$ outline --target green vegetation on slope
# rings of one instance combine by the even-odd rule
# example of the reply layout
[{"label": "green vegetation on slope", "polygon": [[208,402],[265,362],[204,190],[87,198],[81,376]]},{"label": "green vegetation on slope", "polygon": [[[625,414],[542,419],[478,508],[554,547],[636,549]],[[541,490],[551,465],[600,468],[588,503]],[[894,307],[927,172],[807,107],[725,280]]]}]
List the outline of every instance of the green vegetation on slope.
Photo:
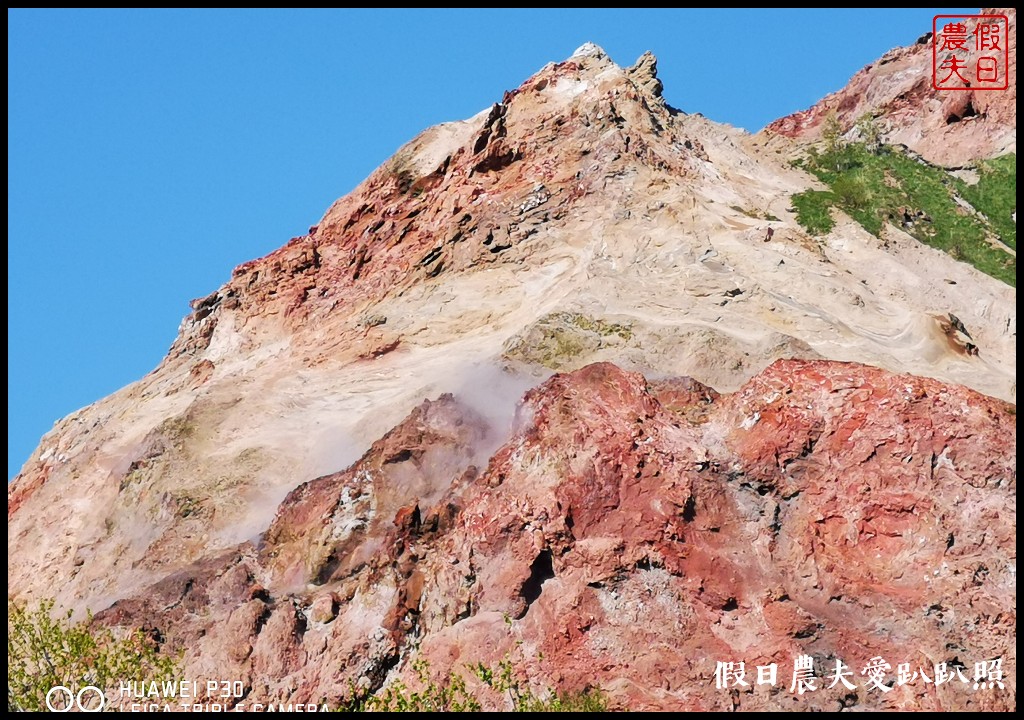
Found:
[{"label": "green vegetation on slope", "polygon": [[[176,659],[159,653],[150,641],[139,632],[118,639],[110,630],[90,627],[90,623],[71,624],[69,614],[56,619],[52,616],[53,602],[47,600],[31,611],[9,599],[8,609],[8,711],[47,711],[47,694],[51,693],[50,703],[57,708],[63,708],[68,698],[65,691],[50,691],[58,685],[76,693],[89,686],[98,688],[109,698],[118,696],[121,681],[143,678],[161,683],[178,675]],[[82,703],[91,710],[100,709],[101,701],[97,693],[91,690],[82,694]]]},{"label": "green vegetation on slope", "polygon": [[1015,210],[1015,154],[981,164],[979,184],[971,186],[942,169],[888,146],[877,146],[872,150],[864,143],[844,143],[834,137],[826,137],[824,153],[813,149],[806,160],[800,164],[830,187],[829,191],[807,191],[792,196],[799,223],[812,234],[825,234],[835,225],[829,211],[833,207],[843,210],[869,232],[878,236],[887,221],[900,227],[921,242],[942,250],[1015,288],[1016,259],[999,246],[997,237],[1015,250],[1015,224],[1010,214]]},{"label": "green vegetation on slope", "polygon": [[[89,711],[117,711],[126,708],[120,694],[121,682],[156,683],[157,688],[182,678],[177,658],[161,653],[150,639],[138,631],[119,638],[109,629],[96,626],[91,622],[72,624],[70,613],[54,618],[52,600],[43,602],[33,610],[10,600],[8,604],[8,711],[47,711],[47,695],[53,708],[61,712],[68,705],[68,692],[77,695],[82,689],[82,709]],[[439,679],[433,677],[426,659],[412,663],[418,680],[415,691],[397,680],[374,694],[351,687],[350,695],[339,704],[327,701],[316,703],[344,711],[375,712],[453,712],[482,711],[483,705],[505,707],[517,712],[607,712],[608,701],[602,690],[594,688],[565,694],[550,689],[538,696],[521,680],[508,656],[492,668],[481,663],[465,666],[466,677],[454,671]],[[153,702],[173,708],[175,701],[163,696]],[[471,686],[466,679],[475,678]]]},{"label": "green vegetation on slope", "polygon": [[813,234],[826,234],[833,228],[835,223],[830,213],[830,209],[835,203],[835,197],[831,191],[823,191],[809,190],[792,196],[792,202],[796,210],[798,222],[809,232]]},{"label": "green vegetation on slope", "polygon": [[375,695],[359,698],[353,687],[353,697],[339,709],[352,712],[482,712],[482,700],[487,699],[492,706],[497,699],[499,705],[503,696],[513,712],[605,712],[609,710],[607,700],[600,690],[588,690],[578,693],[557,693],[550,690],[542,700],[520,682],[515,673],[511,661],[505,658],[495,668],[480,664],[466,667],[480,682],[475,690],[471,690],[465,679],[454,670],[439,680],[432,679],[429,664],[423,659],[413,663],[420,689],[412,690],[400,682],[393,682]]},{"label": "green vegetation on slope", "polygon": [[979,166],[980,181],[973,186],[962,182],[961,194],[973,207],[986,216],[989,222],[1004,243],[1015,250],[1016,224],[1012,216],[1016,209],[1016,154],[1009,154],[995,159],[982,162]]}]

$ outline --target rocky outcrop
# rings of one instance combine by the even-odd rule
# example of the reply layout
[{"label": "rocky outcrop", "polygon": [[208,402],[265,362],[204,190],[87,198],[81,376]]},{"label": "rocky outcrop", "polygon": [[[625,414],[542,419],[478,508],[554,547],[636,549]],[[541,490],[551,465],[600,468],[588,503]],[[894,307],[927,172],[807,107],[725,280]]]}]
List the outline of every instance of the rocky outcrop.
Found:
[{"label": "rocky outcrop", "polygon": [[[513,431],[486,461],[476,457],[491,432],[482,418],[449,395],[423,404],[348,470],[303,484],[285,498],[263,540],[182,573],[113,606],[100,620],[128,624],[149,620],[172,647],[184,650],[189,674],[213,671],[243,680],[253,696],[275,701],[337,703],[355,688],[372,690],[391,678],[411,675],[413,659],[427,659],[436,673],[510,656],[530,686],[577,690],[599,684],[619,708],[638,709],[1009,709],[1015,705],[1015,452],[1013,407],[962,388],[852,364],[780,360],[733,394],[721,396],[686,379],[649,384],[643,376],[603,363],[553,378],[526,395]],[[935,664],[965,665],[973,681],[974,661],[1003,658],[1005,691],[976,691],[958,680],[938,687],[920,681],[885,692],[868,688],[859,670],[877,655],[891,662],[890,686],[900,662],[933,676]],[[821,680],[839,659],[855,670],[856,691],[839,685],[798,696],[788,689],[797,655],[814,657]],[[715,688],[717,661],[779,666],[777,687]]]},{"label": "rocky outcrop", "polygon": [[629,70],[630,74],[634,79],[651,97],[661,98],[663,90],[663,85],[661,81],[657,76],[657,58],[651,53],[646,51]]},{"label": "rocky outcrop", "polygon": [[[777,120],[767,126],[764,131],[805,140],[819,139],[829,114],[835,113],[843,132],[853,131],[859,119],[866,115],[870,116],[886,142],[905,145],[931,162],[948,167],[958,167],[983,159],[1015,151],[1016,129],[1016,8],[987,8],[979,13],[1008,16],[1010,30],[1006,39],[1009,61],[1009,87],[1005,90],[977,90],[959,91],[937,90],[933,87],[932,35],[929,31],[913,45],[892,50],[854,75],[843,89],[827,96],[810,108]],[[973,68],[979,56],[972,39],[965,47],[969,52],[960,58]]]}]

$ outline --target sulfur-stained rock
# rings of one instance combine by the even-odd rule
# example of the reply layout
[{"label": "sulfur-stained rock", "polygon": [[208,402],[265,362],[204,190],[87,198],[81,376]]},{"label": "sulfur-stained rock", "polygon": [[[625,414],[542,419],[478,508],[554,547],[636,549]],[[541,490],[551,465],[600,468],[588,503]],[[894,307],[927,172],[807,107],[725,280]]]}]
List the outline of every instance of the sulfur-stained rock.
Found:
[{"label": "sulfur-stained rock", "polygon": [[[187,662],[199,667],[217,656],[282,699],[340,697],[348,681],[359,682],[367,660],[401,657],[404,676],[413,657],[426,658],[437,671],[510,656],[532,681],[575,691],[597,683],[623,708],[700,710],[863,709],[1012,709],[1015,684],[1015,451],[1013,406],[957,386],[854,364],[823,361],[778,361],[734,393],[721,395],[688,379],[649,381],[605,362],[554,377],[524,397],[521,424],[491,456],[484,473],[466,478],[457,470],[471,455],[458,449],[483,421],[451,396],[420,407],[345,473],[301,485],[284,503],[251,572],[274,568],[273,607],[239,597],[237,609],[209,596],[196,597],[192,613],[158,625],[170,643],[185,645]],[[1002,658],[1005,691],[981,693],[957,681],[948,685],[904,684],[887,693],[869,690],[860,674],[854,692],[839,686],[796,697],[785,689],[796,657],[812,656],[821,678],[838,659],[858,672],[878,656],[895,666],[905,662],[932,675],[937,664],[962,665],[969,674],[982,659]],[[355,536],[323,531],[320,507],[335,507],[328,529],[348,526],[366,512],[349,501],[354,477],[391,472],[366,493],[399,509],[378,517]],[[316,577],[308,628],[292,605],[310,591],[297,591],[281,561],[305,553],[312,543],[318,552],[341,561]],[[778,666],[777,688],[716,689],[715,674],[719,661]],[[166,603],[159,588],[118,603],[99,619],[130,623]],[[417,461],[434,489],[399,481],[392,468]],[[227,613],[236,633],[207,633]],[[419,523],[421,504],[424,517],[450,516],[445,523]],[[360,585],[354,596],[341,591],[353,579]],[[428,447],[442,452],[427,463]],[[696,404],[700,419],[685,415]],[[320,668],[342,668],[327,677]]]}]

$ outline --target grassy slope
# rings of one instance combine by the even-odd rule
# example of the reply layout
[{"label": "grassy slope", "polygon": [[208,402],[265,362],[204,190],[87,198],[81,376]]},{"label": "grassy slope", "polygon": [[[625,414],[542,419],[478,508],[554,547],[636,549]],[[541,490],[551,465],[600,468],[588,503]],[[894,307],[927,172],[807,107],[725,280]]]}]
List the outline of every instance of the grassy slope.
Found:
[{"label": "grassy slope", "polygon": [[1016,224],[1011,215],[1016,211],[1016,154],[1009,154],[1004,156],[983,162],[979,168],[980,180],[976,185],[970,186],[962,183],[961,195],[987,217],[992,227],[1004,243],[1015,250]]},{"label": "grassy slope", "polygon": [[[826,154],[812,154],[803,166],[830,186],[830,191],[807,191],[793,196],[799,222],[812,234],[827,233],[834,224],[829,212],[831,207],[838,207],[855,219],[869,232],[878,236],[887,221],[901,227],[904,207],[914,215],[920,210],[927,218],[920,218],[904,229],[921,242],[949,253],[954,258],[970,263],[982,271],[1015,287],[1016,259],[986,240],[987,235],[997,236],[1015,250],[1015,224],[1010,215],[1016,206],[1015,155],[1009,155],[983,164],[980,169],[981,180],[976,186],[969,186],[943,169],[929,165],[892,148],[883,148],[878,154],[869,152],[864,145],[855,143]],[[961,207],[953,198],[958,195],[970,202],[983,216]]]}]

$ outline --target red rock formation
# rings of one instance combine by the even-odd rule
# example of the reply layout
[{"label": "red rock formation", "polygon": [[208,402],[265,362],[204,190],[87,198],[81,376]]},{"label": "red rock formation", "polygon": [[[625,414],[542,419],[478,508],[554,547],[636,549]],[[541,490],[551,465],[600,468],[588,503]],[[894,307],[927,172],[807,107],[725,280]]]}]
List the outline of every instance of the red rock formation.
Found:
[{"label": "red rock formation", "polygon": [[[603,363],[555,377],[526,395],[515,429],[480,472],[472,465],[489,432],[481,419],[449,396],[422,405],[347,471],[303,484],[285,499],[263,540],[162,582],[102,614],[104,622],[153,623],[171,646],[184,649],[189,672],[243,679],[253,699],[338,702],[354,684],[375,689],[392,673],[406,674],[412,658],[426,657],[436,673],[510,656],[531,685],[572,690],[599,684],[619,707],[631,709],[1012,709],[1015,705],[1015,455],[1013,407],[959,387],[858,365],[818,361],[779,361],[734,394],[722,396],[682,382],[649,384],[643,376]],[[892,664],[886,683],[893,684],[899,662],[933,676],[935,664],[964,665],[972,684],[975,661],[1003,658],[1005,690],[976,691],[958,679],[938,687],[920,679],[887,692],[867,688],[861,669],[877,655]],[[802,695],[789,692],[794,660],[799,654],[814,657],[818,690]],[[746,662],[748,687],[720,691],[715,685],[716,662]],[[853,669],[856,690],[825,689],[837,658]],[[777,687],[755,686],[756,665],[778,664]]]},{"label": "red rock formation", "polygon": [[[810,108],[777,120],[767,126],[766,131],[795,138],[818,139],[829,114],[834,112],[844,132],[849,131],[865,113],[872,116],[888,142],[904,144],[933,163],[949,166],[961,166],[975,160],[1015,151],[1016,121],[1016,8],[988,8],[980,10],[981,14],[1007,15],[1008,19],[1009,88],[1005,90],[979,90],[961,91],[935,90],[932,85],[932,39],[930,30],[913,45],[892,50],[854,75],[843,89],[827,96]],[[972,48],[967,63],[973,63],[979,54]]]}]

